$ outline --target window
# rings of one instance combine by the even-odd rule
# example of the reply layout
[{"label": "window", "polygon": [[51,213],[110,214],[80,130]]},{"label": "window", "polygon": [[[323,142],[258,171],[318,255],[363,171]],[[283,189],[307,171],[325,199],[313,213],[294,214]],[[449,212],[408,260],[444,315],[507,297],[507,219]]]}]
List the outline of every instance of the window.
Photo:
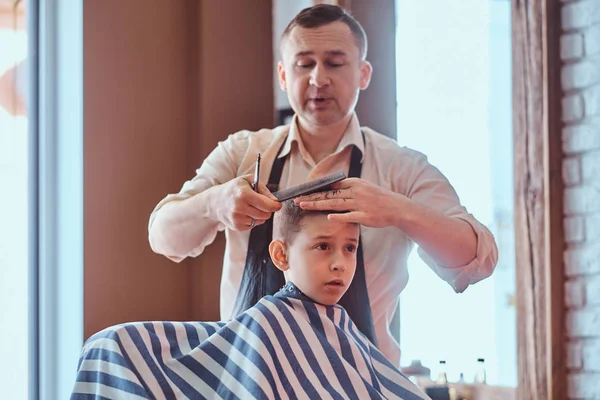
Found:
[{"label": "window", "polygon": [[83,339],[82,287],[83,283],[83,130],[82,5],[80,1],[60,2],[53,0],[0,0],[0,221],[0,350],[3,360],[0,370],[0,385],[3,399],[56,399],[68,397],[71,390]]},{"label": "window", "polygon": [[409,259],[409,283],[400,298],[400,337],[403,367],[416,358],[432,369],[432,378],[436,377],[438,361],[446,360],[449,380],[457,381],[461,372],[467,382],[472,381],[478,358],[485,358],[489,384],[512,386],[517,385],[515,285],[513,201],[510,1],[472,0],[449,2],[443,0],[397,0],[397,50],[398,142],[422,152],[450,179],[467,210],[493,231],[499,248],[499,263],[492,277],[470,287],[462,294],[458,295],[420,260],[415,249]]},{"label": "window", "polygon": [[29,335],[30,331],[29,312],[28,202],[29,197],[28,178],[28,118],[26,104],[26,95],[28,80],[26,65],[28,50],[28,34],[25,22],[25,1],[0,1],[0,73],[0,221],[0,310],[0,352],[4,361],[0,364],[0,385],[3,397],[13,399],[26,399],[28,395],[29,351]]}]

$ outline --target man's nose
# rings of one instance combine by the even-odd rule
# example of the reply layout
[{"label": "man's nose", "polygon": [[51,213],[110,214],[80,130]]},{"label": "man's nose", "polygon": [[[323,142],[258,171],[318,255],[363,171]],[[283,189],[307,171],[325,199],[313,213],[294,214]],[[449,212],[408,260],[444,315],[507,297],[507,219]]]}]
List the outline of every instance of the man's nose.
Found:
[{"label": "man's nose", "polygon": [[329,78],[327,72],[323,66],[318,64],[312,69],[310,80],[310,84],[319,88],[323,87],[329,84]]}]

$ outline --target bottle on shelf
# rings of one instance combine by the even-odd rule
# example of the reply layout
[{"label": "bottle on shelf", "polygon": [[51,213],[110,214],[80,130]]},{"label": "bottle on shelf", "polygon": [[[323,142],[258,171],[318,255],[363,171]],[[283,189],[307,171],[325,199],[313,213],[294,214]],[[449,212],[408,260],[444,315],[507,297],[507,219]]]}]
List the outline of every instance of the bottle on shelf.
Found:
[{"label": "bottle on shelf", "polygon": [[446,386],[448,383],[446,368],[446,361],[444,360],[440,360],[439,363],[439,372],[438,377],[436,381],[437,384],[440,385]]},{"label": "bottle on shelf", "polygon": [[421,360],[412,360],[410,365],[405,367],[401,368],[401,372],[410,380],[418,386],[422,387],[426,382],[431,381],[431,370],[422,364]]},{"label": "bottle on shelf", "polygon": [[478,358],[477,361],[477,369],[474,381],[475,381],[476,384],[486,384],[486,380],[485,359],[483,358]]}]

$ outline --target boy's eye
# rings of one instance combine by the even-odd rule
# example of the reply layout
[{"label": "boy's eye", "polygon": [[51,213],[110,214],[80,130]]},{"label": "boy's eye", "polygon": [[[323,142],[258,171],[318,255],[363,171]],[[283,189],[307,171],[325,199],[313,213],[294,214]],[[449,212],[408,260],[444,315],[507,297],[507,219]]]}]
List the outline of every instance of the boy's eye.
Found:
[{"label": "boy's eye", "polygon": [[356,246],[354,245],[348,245],[347,247],[347,251],[351,252],[352,253],[356,251]]},{"label": "boy's eye", "polygon": [[325,243],[321,243],[316,246],[317,249],[322,250],[328,250],[329,246]]}]

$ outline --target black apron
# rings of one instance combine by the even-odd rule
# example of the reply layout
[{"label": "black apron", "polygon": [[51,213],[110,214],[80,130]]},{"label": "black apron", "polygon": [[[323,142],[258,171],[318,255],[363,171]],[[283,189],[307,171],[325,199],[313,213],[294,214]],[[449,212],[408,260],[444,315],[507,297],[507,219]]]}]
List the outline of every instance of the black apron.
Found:
[{"label": "black apron", "polygon": [[[269,252],[269,245],[272,239],[273,223],[273,215],[263,224],[255,227],[251,230],[245,266],[234,310],[236,315],[252,307],[265,295],[272,295],[279,291],[285,284],[284,274],[273,264]],[[359,246],[357,250],[357,262],[355,276],[350,286],[338,303],[344,308],[355,325],[373,344],[377,345],[366,283],[362,241],[359,237]],[[267,187],[272,192],[277,191],[285,161],[287,157],[278,157],[283,147],[283,143],[273,164]],[[362,169],[361,152],[355,145],[352,150],[348,176],[360,178]],[[364,133],[362,133],[363,142],[366,146]]]}]

